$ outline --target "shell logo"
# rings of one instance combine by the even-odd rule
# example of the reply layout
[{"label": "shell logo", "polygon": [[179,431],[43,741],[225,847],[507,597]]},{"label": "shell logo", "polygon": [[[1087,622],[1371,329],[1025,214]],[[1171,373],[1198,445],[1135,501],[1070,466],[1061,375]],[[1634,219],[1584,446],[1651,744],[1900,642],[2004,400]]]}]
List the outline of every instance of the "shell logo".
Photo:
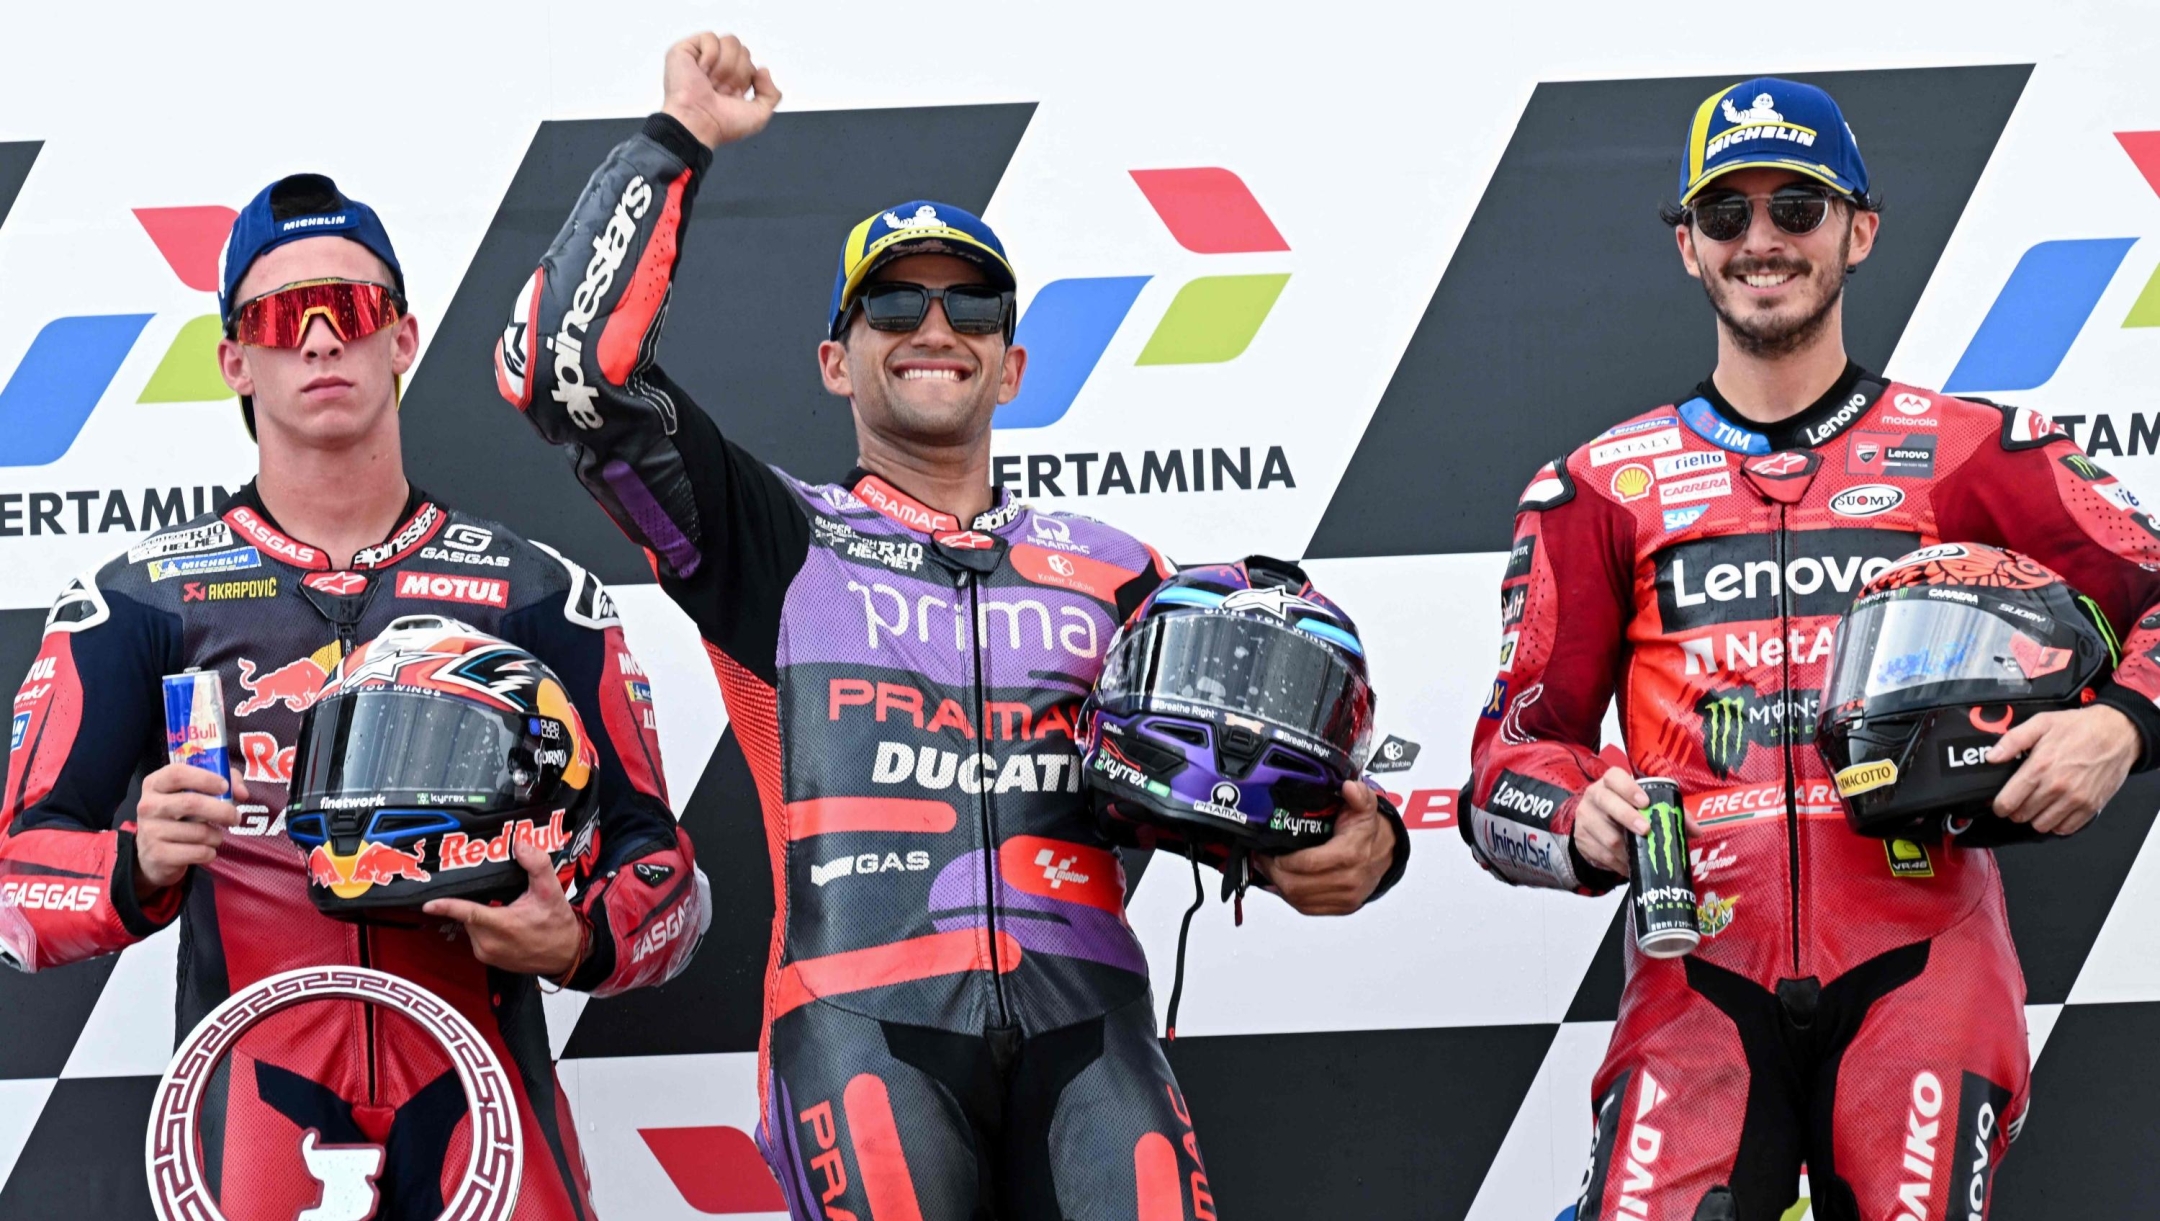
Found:
[{"label": "shell logo", "polygon": [[1610,486],[1612,493],[1623,502],[1638,500],[1647,495],[1653,485],[1653,476],[1649,469],[1639,463],[1630,463],[1619,468],[1612,476]]}]

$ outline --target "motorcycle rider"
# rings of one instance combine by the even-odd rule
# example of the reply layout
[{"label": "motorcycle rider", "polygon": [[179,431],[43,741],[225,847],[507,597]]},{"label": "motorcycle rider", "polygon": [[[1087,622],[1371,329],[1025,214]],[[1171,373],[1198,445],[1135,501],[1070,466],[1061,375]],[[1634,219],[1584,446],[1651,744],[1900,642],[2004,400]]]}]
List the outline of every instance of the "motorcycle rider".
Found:
[{"label": "motorcycle rider", "polygon": [[[1687,133],[1678,207],[1665,210],[1684,269],[1700,281],[1717,321],[1717,366],[1693,391],[1617,426],[1540,470],[1522,499],[1502,588],[1503,663],[1475,733],[1465,836],[1480,863],[1507,882],[1601,894],[1626,880],[1626,835],[1649,830],[1638,775],[1676,778],[1684,794],[1703,942],[1688,958],[1652,960],[1629,946],[1620,1017],[1592,1090],[1598,1131],[1580,1221],[1621,1217],[1776,1218],[1791,1201],[1804,1160],[1818,1219],[1980,1217],[1995,1166],[2025,1114],[2029,1068],[2023,985],[1992,852],[1947,838],[1895,842],[1857,836],[1845,823],[1831,776],[1810,744],[1836,620],[1865,582],[1915,547],[1944,541],[1995,544],[2030,554],[2095,599],[2124,636],[2123,663],[2092,705],[2036,717],[1993,740],[1988,760],[2024,759],[1993,804],[1995,815],[2043,834],[2069,835],[2088,823],[2160,741],[2160,526],[2044,416],[1885,380],[1848,360],[1841,335],[1844,281],[1872,252],[1882,222],[1857,145],[1833,99],[1805,84],[1765,77],[1720,90],[1701,104]],[[1601,717],[1617,693],[1629,768],[1599,755]]]},{"label": "motorcycle rider", "polygon": [[[8,950],[18,966],[36,970],[113,952],[181,921],[178,1029],[183,1035],[236,990],[288,968],[329,964],[370,966],[414,980],[452,1003],[487,1039],[512,1080],[526,1142],[517,1217],[583,1219],[593,1216],[568,1102],[554,1080],[536,977],[601,996],[666,980],[687,962],[709,907],[690,847],[667,807],[649,696],[604,587],[577,565],[490,522],[454,511],[409,484],[402,469],[397,390],[420,342],[397,257],[376,214],[318,174],[295,174],[266,187],[237,218],[222,261],[220,366],[260,447],[260,472],[226,506],[148,539],[65,588],[49,615],[40,653],[15,700],[14,747],[0,814],[0,890],[29,928]],[[560,675],[600,756],[600,836],[571,873],[568,898],[546,851],[518,843],[528,889],[504,906],[441,898],[412,915],[351,924],[319,914],[309,899],[307,863],[283,825],[298,725],[336,661],[397,617],[418,613],[457,619],[522,646]],[[219,1070],[200,1119],[205,1170],[228,1218],[289,1220],[323,1193],[304,1159],[303,1138],[383,1148],[379,1217],[435,1218],[464,1171],[466,1100],[447,1055],[412,1023],[342,1000],[294,1006],[251,1028]],[[166,763],[160,676],[193,667],[220,674],[231,699],[232,789],[210,770]],[[115,817],[132,776],[147,770],[133,813]]]},{"label": "motorcycle rider", "polygon": [[[1015,278],[1000,242],[982,221],[947,204],[914,200],[872,216],[848,234],[819,365],[825,388],[853,404],[860,465],[840,482],[815,486],[768,468],[733,444],[651,358],[690,209],[717,147],[760,132],[781,94],[736,38],[699,34],[667,52],[664,108],[604,161],[522,295],[498,353],[499,387],[549,441],[567,446],[580,480],[653,560],[663,586],[699,626],[763,803],[778,905],[765,988],[760,1143],[798,1218],[1165,1218],[1215,1215],[1188,1115],[1156,1039],[1145,960],[1124,918],[1120,861],[1092,822],[1075,763],[1072,722],[1114,630],[1168,570],[1142,543],[1089,519],[1035,512],[990,482],[991,414],[1019,390],[1027,353],[1012,344]],[[1306,913],[1348,913],[1399,876],[1408,850],[1400,819],[1354,782],[1331,842],[1260,862],[1275,890]]]}]

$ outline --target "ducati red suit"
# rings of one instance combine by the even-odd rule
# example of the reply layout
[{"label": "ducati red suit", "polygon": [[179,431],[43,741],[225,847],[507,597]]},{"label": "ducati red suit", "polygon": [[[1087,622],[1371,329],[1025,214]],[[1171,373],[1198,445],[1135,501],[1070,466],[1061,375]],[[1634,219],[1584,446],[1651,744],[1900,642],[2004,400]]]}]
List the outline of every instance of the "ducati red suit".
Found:
[{"label": "ducati red suit", "polygon": [[[50,611],[40,652],[14,702],[13,747],[0,817],[0,943],[15,964],[38,970],[114,952],[181,920],[177,1032],[184,1036],[233,992],[288,968],[331,964],[376,967],[419,983],[456,1007],[492,1046],[513,1084],[524,1136],[520,1221],[585,1221],[593,1216],[572,1120],[554,1076],[536,981],[481,965],[457,924],[430,918],[407,925],[347,923],[319,914],[309,899],[305,854],[286,836],[284,814],[298,724],[336,660],[399,616],[425,612],[455,618],[529,649],[560,676],[601,756],[599,835],[572,877],[571,903],[590,927],[589,950],[567,985],[601,995],[667,980],[689,960],[708,907],[690,850],[667,808],[645,677],[625,647],[612,602],[599,580],[557,554],[414,493],[396,530],[337,572],[323,551],[283,534],[249,484],[226,509],[156,535],[67,587]],[[288,1008],[249,1030],[213,1079],[199,1120],[206,1177],[232,1221],[288,1221],[323,1196],[301,1144],[311,1130],[324,1145],[380,1145],[379,1221],[433,1221],[465,1172],[468,1104],[447,1056],[417,1024],[374,1005],[328,1000]],[[213,863],[139,902],[129,778],[166,762],[160,676],[196,667],[223,676],[234,770],[251,790]]]},{"label": "ducati red suit", "polygon": [[1804,414],[1767,429],[1744,420],[1705,381],[1692,399],[1638,416],[1541,470],[1522,500],[1503,586],[1501,667],[1475,733],[1466,836],[1480,864],[1506,881],[1598,894],[1622,882],[1576,853],[1571,838],[1579,793],[1611,765],[1599,755],[1600,720],[1615,695],[1632,770],[1676,779],[1701,830],[1690,846],[1703,941],[1690,957],[1654,961],[1629,948],[1618,1027],[1594,1084],[1598,1139],[1579,1218],[1776,1218],[1791,1201],[1803,1160],[1821,1221],[1980,1218],[1995,1165],[2025,1111],[2029,1066],[2022,983],[1993,852],[1938,840],[1902,846],[1853,834],[1811,739],[1839,613],[1893,557],[1937,541],[1990,543],[2033,555],[2099,603],[2128,640],[2105,699],[2139,725],[2147,767],[2160,723],[2160,668],[2148,655],[2160,641],[2160,528],[2044,416],[1883,382],[1853,367]]}]

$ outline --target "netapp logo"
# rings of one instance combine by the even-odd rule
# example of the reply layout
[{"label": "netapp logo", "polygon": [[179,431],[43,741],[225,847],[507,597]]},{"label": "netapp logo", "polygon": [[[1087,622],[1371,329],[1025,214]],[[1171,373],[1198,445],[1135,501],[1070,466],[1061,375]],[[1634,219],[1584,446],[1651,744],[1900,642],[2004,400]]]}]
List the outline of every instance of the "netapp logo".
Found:
[{"label": "netapp logo", "polygon": [[1570,796],[1566,790],[1510,771],[1502,770],[1488,803],[1489,808],[1514,814],[1542,828],[1548,827],[1558,806]]},{"label": "netapp logo", "polygon": [[1679,544],[1659,552],[1655,558],[1658,603],[1663,631],[1676,632],[1720,624],[1777,618],[1788,590],[1792,616],[1841,615],[1861,587],[1919,544],[1918,536],[1908,532],[1844,528],[1796,532],[1788,536],[1787,558],[1782,568],[1776,560],[1776,537],[1769,535],[1730,535]]}]

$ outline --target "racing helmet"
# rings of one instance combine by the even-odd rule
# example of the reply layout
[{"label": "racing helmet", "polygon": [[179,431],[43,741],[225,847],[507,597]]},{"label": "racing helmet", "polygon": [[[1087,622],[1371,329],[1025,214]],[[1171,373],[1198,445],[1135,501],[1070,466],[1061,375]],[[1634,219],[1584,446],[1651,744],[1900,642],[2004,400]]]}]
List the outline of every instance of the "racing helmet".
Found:
[{"label": "racing helmet", "polygon": [[1931,838],[1940,828],[1975,846],[2040,838],[2024,827],[1992,815],[1991,804],[2018,764],[2016,760],[1988,763],[1984,754],[2008,729],[2042,712],[2072,709],[2091,703],[2119,659],[2119,644],[2102,611],[2046,567],[2023,554],[1977,544],[1945,543],[1908,553],[1862,589],[1837,630],[1835,656],[1818,717],[1815,744],[1833,776],[1851,826],[1864,835]]},{"label": "racing helmet", "polygon": [[486,902],[514,899],[528,880],[514,845],[531,841],[550,855],[565,886],[580,863],[589,866],[598,846],[599,754],[558,676],[530,652],[456,620],[434,615],[403,616],[341,660],[304,716],[295,752],[287,835],[307,856],[310,895],[319,911],[354,920],[446,897]]},{"label": "racing helmet", "polygon": [[1078,722],[1083,778],[1104,831],[1117,843],[1146,847],[1198,844],[1220,858],[1226,848],[1273,853],[1309,847],[1332,836],[1342,783],[1360,773],[1369,751],[1374,705],[1363,645],[1348,614],[1315,590],[1296,564],[1254,555],[1235,564],[1188,568],[1154,590],[1115,635]]}]

